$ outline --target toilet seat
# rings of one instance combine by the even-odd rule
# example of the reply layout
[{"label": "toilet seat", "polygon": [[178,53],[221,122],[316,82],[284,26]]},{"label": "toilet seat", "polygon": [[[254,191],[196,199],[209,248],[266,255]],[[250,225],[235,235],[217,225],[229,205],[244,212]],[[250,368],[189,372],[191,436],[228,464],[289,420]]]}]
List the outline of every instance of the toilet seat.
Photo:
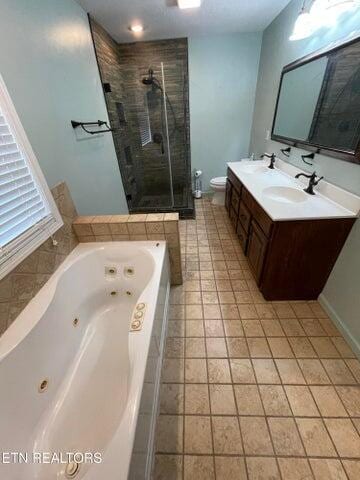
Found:
[{"label": "toilet seat", "polygon": [[219,186],[224,186],[226,185],[226,181],[227,177],[216,177],[212,179],[211,178],[210,185]]}]

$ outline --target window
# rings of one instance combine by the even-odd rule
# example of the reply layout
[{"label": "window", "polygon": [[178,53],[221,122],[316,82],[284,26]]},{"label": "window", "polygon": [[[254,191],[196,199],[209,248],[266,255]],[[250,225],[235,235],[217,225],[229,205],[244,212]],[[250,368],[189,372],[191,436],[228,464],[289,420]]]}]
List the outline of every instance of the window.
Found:
[{"label": "window", "polygon": [[52,196],[41,171],[34,153],[25,133],[5,85],[0,74],[0,278],[2,278],[55,232],[63,223]]}]

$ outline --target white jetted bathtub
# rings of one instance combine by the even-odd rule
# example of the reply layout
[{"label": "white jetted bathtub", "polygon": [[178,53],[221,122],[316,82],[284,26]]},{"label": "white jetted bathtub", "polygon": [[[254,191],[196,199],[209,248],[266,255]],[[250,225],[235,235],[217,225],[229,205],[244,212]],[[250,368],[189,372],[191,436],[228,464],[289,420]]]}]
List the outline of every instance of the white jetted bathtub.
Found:
[{"label": "white jetted bathtub", "polygon": [[169,287],[169,271],[165,242],[111,242],[79,244],[0,339],[0,476],[1,480],[62,480],[68,478],[88,480],[105,480],[150,479],[153,454],[153,436],[157,412],[157,403],[163,347],[166,330]]}]

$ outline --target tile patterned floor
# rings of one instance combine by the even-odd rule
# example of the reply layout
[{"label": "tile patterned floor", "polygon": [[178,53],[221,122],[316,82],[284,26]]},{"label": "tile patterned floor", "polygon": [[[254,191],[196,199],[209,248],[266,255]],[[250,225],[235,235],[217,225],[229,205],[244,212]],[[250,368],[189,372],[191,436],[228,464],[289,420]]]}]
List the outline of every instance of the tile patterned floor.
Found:
[{"label": "tile patterned floor", "polygon": [[211,206],[207,199],[196,203],[197,219],[181,222],[182,257],[184,261],[185,283],[171,291],[171,309],[162,378],[160,415],[158,421],[154,480],[360,480],[360,364],[339,332],[317,302],[266,302],[257,288],[224,208]]}]

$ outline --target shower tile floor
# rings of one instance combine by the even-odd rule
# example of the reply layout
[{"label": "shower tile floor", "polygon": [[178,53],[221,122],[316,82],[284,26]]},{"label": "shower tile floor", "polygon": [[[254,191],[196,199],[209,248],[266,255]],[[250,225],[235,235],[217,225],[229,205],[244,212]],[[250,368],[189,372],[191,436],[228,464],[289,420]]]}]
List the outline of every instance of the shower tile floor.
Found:
[{"label": "shower tile floor", "polygon": [[171,306],[161,388],[160,407],[156,438],[155,480],[360,480],[360,364],[340,333],[317,302],[266,302],[257,287],[224,207],[212,207],[208,199],[196,201],[196,220],[180,221],[185,283],[171,290]]},{"label": "shower tile floor", "polygon": [[[171,198],[170,194],[156,195],[145,195],[141,196],[139,201],[135,202],[136,204],[136,208],[147,208],[152,209],[157,208],[164,208],[171,207]],[[174,204],[178,206],[182,207],[187,205],[187,201],[186,192],[182,193],[174,194]]]}]

